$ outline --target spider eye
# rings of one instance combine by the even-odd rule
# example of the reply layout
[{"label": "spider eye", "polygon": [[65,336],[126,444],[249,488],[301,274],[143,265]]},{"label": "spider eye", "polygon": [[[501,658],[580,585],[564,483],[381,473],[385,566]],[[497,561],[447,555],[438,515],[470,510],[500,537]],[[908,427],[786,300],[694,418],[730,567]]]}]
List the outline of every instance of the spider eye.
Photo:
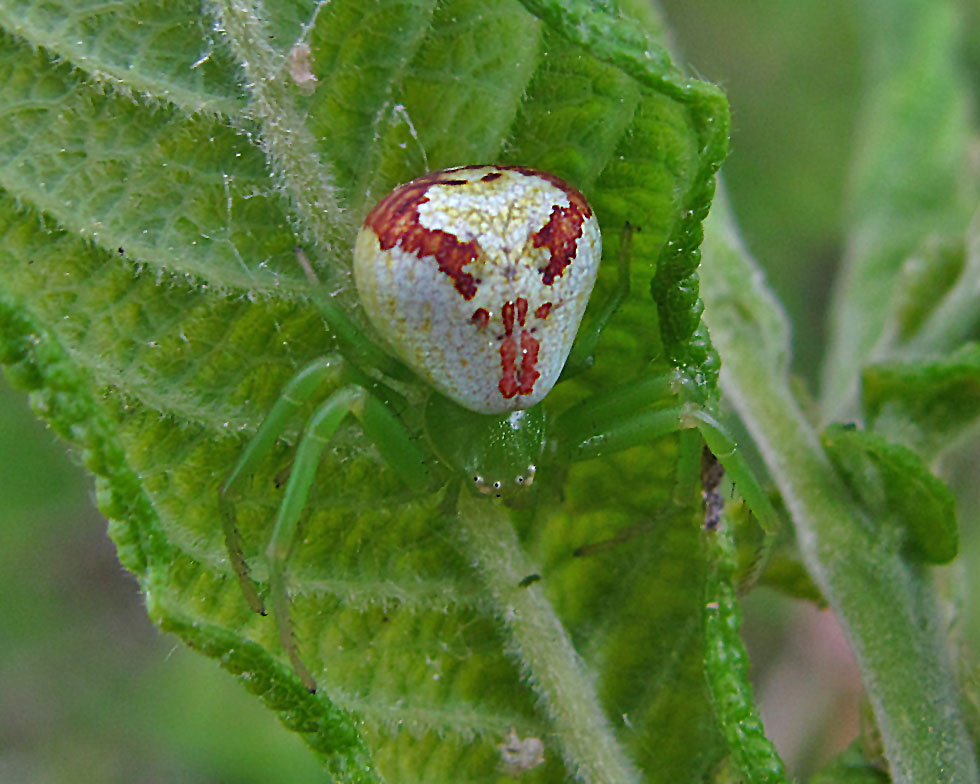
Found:
[{"label": "spider eye", "polygon": [[517,484],[523,484],[524,482],[524,477],[522,476],[518,476],[516,479]]},{"label": "spider eye", "polygon": [[500,489],[501,487],[501,483],[500,481],[496,481],[493,483],[493,487],[496,489]]}]

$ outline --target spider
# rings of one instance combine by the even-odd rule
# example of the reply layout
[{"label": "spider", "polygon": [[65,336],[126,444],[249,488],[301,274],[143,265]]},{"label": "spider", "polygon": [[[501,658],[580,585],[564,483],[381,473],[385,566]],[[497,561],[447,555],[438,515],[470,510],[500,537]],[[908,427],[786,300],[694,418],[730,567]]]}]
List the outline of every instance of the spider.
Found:
[{"label": "spider", "polygon": [[[287,559],[323,452],[343,420],[353,417],[406,487],[423,490],[449,486],[450,504],[462,483],[479,495],[513,504],[541,476],[547,483],[561,476],[562,466],[647,443],[676,431],[697,429],[702,438],[682,440],[682,448],[702,450],[702,442],[716,455],[760,519],[771,520],[772,508],[734,442],[709,411],[709,400],[693,378],[680,369],[649,374],[617,390],[589,398],[550,418],[540,403],[558,381],[587,370],[599,335],[629,293],[629,226],[620,241],[618,284],[585,333],[575,338],[597,273],[602,242],[594,213],[581,193],[554,175],[520,166],[467,166],[430,173],[392,190],[366,217],[355,246],[354,274],[362,306],[388,346],[381,348],[365,337],[341,308],[327,296],[314,299],[341,346],[342,358],[319,358],[300,370],[289,382],[219,490],[219,504],[230,560],[249,606],[264,615],[265,605],[249,574],[235,520],[235,500],[244,479],[252,473],[302,407],[331,389],[304,426],[265,554],[271,607],[283,648],[306,688],[316,690],[315,679],[300,657],[292,632],[286,576]],[[411,427],[400,414],[406,405],[396,386],[421,380],[430,387],[419,427]]]}]

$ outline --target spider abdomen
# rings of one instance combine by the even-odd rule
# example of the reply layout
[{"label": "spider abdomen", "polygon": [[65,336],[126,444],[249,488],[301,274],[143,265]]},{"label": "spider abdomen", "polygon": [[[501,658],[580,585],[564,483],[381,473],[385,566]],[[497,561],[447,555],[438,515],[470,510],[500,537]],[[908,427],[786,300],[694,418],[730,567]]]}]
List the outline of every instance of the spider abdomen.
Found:
[{"label": "spider abdomen", "polygon": [[601,254],[601,239],[595,215],[580,193],[553,175],[522,167],[470,166],[431,173],[396,188],[370,212],[357,239],[354,268],[358,292],[373,324],[405,362],[443,394],[470,411],[491,414],[527,408],[539,402],[555,384],[569,353],[593,286]]}]

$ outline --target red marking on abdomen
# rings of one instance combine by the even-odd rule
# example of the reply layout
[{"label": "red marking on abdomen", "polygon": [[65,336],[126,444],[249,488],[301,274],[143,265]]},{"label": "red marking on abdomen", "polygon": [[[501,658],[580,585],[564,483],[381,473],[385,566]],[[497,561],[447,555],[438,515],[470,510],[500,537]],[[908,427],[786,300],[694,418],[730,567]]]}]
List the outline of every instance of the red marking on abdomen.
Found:
[{"label": "red marking on abdomen", "polygon": [[522,359],[521,364],[519,393],[523,395],[530,395],[533,391],[534,384],[540,375],[536,368],[540,343],[529,333],[523,330],[521,338]]},{"label": "red marking on abdomen", "polygon": [[526,318],[528,307],[528,303],[526,299],[522,297],[519,297],[516,302],[517,308],[517,318],[518,322],[521,327],[525,326]]},{"label": "red marking on abdomen", "polygon": [[431,255],[436,260],[439,270],[451,278],[457,291],[467,300],[472,299],[477,289],[476,279],[462,268],[476,260],[480,250],[479,244],[474,240],[463,243],[455,236],[445,231],[425,229],[419,222],[419,206],[428,200],[427,191],[435,184],[456,185],[468,182],[445,177],[446,172],[437,172],[414,180],[393,190],[372,209],[365,220],[365,226],[371,227],[379,238],[381,250],[389,250],[397,244],[407,252],[414,253],[421,258]]},{"label": "red marking on abdomen", "polygon": [[517,370],[516,365],[517,345],[514,337],[506,336],[500,347],[502,377],[498,384],[499,391],[505,399],[511,399],[518,393],[520,386],[517,380]]},{"label": "red marking on abdomen", "polygon": [[537,308],[535,312],[535,317],[542,320],[546,319],[550,313],[552,306],[552,302],[546,302]]},{"label": "red marking on abdomen", "polygon": [[518,297],[516,305],[509,301],[501,308],[505,331],[500,347],[501,365],[501,378],[497,386],[505,399],[510,399],[519,394],[524,395],[532,394],[534,385],[540,374],[536,368],[540,346],[539,341],[532,336],[529,331],[521,329],[520,343],[521,361],[517,363],[518,344],[514,336],[515,316],[520,328],[525,326],[528,307],[526,298]]},{"label": "red marking on abdomen", "polygon": [[557,278],[561,276],[576,254],[578,240],[582,234],[582,227],[587,217],[586,212],[573,202],[567,207],[554,206],[548,223],[534,235],[532,240],[534,248],[545,247],[550,251],[550,259],[547,265],[539,270],[542,274],[542,282],[546,285],[552,285]]},{"label": "red marking on abdomen", "polygon": [[481,307],[476,310],[471,317],[471,321],[479,328],[484,328],[489,324],[490,316],[489,312],[484,308]]},{"label": "red marking on abdomen", "polygon": [[501,166],[497,168],[518,172],[530,176],[538,177],[552,184],[564,193],[573,207],[584,214],[585,218],[592,216],[592,211],[582,194],[559,177],[550,173],[523,166]]},{"label": "red marking on abdomen", "polygon": [[576,254],[577,242],[581,236],[583,223],[593,215],[592,210],[581,193],[560,178],[552,174],[522,166],[505,166],[500,168],[514,171],[543,179],[553,185],[564,193],[569,203],[569,207],[561,207],[554,205],[548,223],[533,236],[534,247],[547,247],[552,254],[548,264],[540,270],[544,285],[552,285],[561,275]]},{"label": "red marking on abdomen", "polygon": [[508,301],[502,308],[502,317],[506,336],[511,336],[513,333],[515,317],[515,308],[512,302]]}]

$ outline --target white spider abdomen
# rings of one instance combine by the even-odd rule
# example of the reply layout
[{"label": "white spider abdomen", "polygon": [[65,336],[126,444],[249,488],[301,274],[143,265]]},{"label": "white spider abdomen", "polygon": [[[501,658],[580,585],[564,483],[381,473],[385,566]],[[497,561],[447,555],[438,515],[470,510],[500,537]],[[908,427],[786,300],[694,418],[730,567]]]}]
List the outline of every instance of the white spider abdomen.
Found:
[{"label": "white spider abdomen", "polygon": [[553,387],[566,361],[595,280],[601,254],[601,238],[596,218],[582,195],[554,175],[522,167],[470,166],[431,173],[396,188],[370,212],[359,234],[355,250],[354,273],[360,297],[373,324],[405,362],[443,394],[470,411],[491,414],[527,408],[539,402]]}]

